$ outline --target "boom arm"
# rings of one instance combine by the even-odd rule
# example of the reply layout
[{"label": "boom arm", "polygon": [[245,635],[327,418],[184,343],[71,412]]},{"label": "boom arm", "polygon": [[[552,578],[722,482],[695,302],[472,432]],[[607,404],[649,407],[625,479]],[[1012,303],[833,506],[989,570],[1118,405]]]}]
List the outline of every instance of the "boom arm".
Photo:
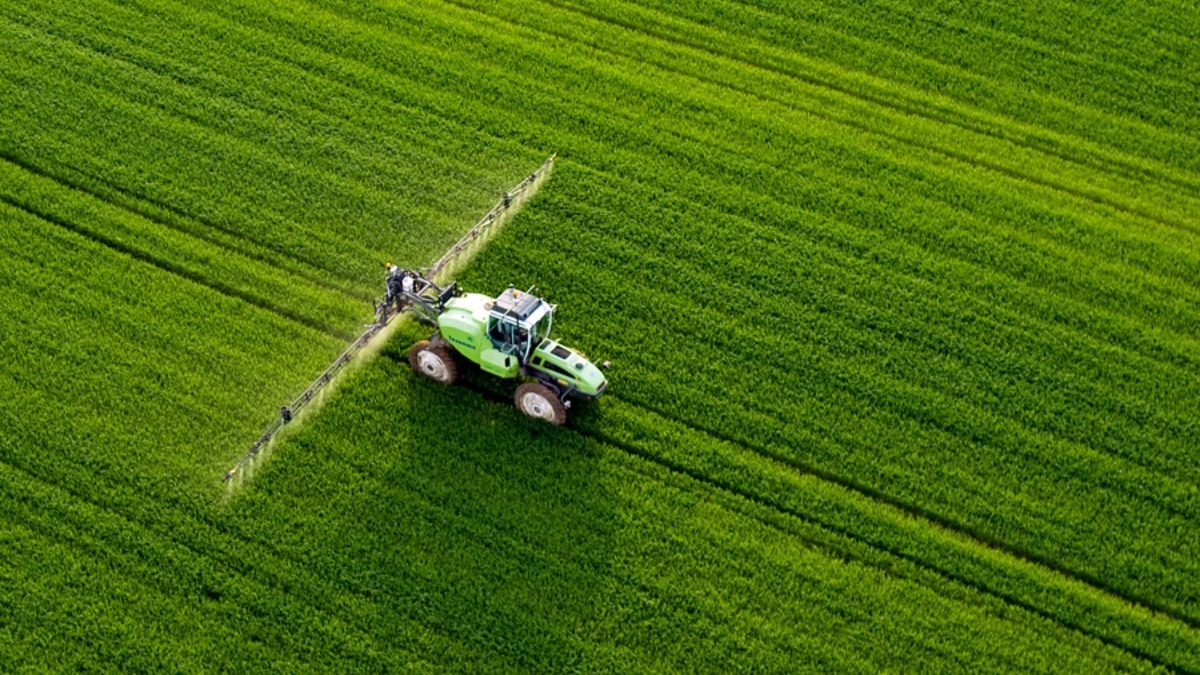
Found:
[{"label": "boom arm", "polygon": [[422,276],[416,271],[404,271],[413,278],[411,290],[400,290],[392,299],[392,303],[385,300],[377,306],[375,323],[387,324],[396,314],[411,309],[420,320],[436,325],[438,316],[444,311],[446,302],[461,294],[455,281],[444,287],[440,286],[435,282]]}]

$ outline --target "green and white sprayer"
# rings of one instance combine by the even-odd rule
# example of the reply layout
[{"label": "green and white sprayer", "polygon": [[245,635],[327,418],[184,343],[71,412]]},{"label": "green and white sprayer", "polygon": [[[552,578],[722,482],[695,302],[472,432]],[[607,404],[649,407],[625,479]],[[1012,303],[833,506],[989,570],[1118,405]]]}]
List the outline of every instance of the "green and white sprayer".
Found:
[{"label": "green and white sprayer", "polygon": [[515,405],[523,414],[559,425],[564,424],[572,401],[588,401],[602,394],[608,382],[601,371],[579,352],[556,342],[550,336],[555,306],[527,291],[520,291],[510,287],[497,296],[459,292],[456,282],[442,287],[415,272],[402,269],[398,274],[407,289],[394,294],[393,303],[402,311],[408,309],[437,329],[429,339],[417,342],[409,349],[409,361],[415,371],[444,384],[452,384],[457,378],[460,358],[476,364],[485,372],[501,378],[523,381],[515,392]]},{"label": "green and white sprayer", "polygon": [[551,156],[535,171],[508,192],[460,240],[428,268],[407,269],[388,265],[386,297],[376,305],[375,317],[362,333],[302,394],[285,407],[245,455],[224,477],[225,481],[250,472],[255,461],[280,430],[295,419],[305,407],[313,403],[338,374],[360,354],[375,352],[388,334],[395,318],[409,314],[436,328],[430,337],[411,346],[408,356],[414,370],[442,384],[453,384],[465,360],[494,376],[519,382],[513,399],[517,409],[525,415],[557,425],[565,424],[571,404],[594,399],[603,393],[608,382],[601,370],[579,352],[550,339],[555,306],[527,291],[517,290],[511,286],[496,296],[462,292],[457,283],[446,280],[455,267],[465,262],[548,177],[555,158]]}]

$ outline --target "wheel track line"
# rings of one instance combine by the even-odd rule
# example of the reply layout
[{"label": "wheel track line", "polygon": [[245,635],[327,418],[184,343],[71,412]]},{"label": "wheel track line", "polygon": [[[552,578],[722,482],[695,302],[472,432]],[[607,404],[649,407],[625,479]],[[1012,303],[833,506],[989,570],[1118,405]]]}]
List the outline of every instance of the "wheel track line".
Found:
[{"label": "wheel track line", "polygon": [[[788,167],[775,164],[755,156],[740,155],[732,149],[716,144],[697,135],[660,129],[660,133],[671,135],[702,148],[709,148],[729,157],[735,157],[777,176],[787,175],[792,171]],[[938,205],[951,212],[974,218],[982,217],[999,225],[1023,243],[1041,245],[1044,236],[1018,229],[1016,223],[978,215],[942,197],[922,195],[920,201]],[[873,153],[869,149],[856,145],[854,149],[880,161],[896,165],[908,170],[926,172],[946,181],[945,173],[953,170],[953,164],[938,164],[919,160],[904,164],[885,154]],[[1058,214],[1058,208],[1018,192],[1004,195],[1006,199],[1047,214]],[[1179,277],[1162,277],[1159,272],[1146,269],[1142,266],[1134,265],[1131,270],[1158,283],[1173,281],[1193,286],[1192,280]],[[824,184],[843,194],[856,191],[855,188],[869,182],[866,178],[851,176],[840,183],[825,181]],[[791,211],[798,208],[794,204],[784,201],[775,193],[758,193],[758,196],[768,198],[776,207]],[[911,245],[946,258],[974,264],[971,260],[946,255],[943,251],[930,249],[918,243],[909,241]],[[1086,219],[1081,222],[1091,229],[1103,232],[1091,219],[1101,217],[1095,213],[1084,212]],[[1067,254],[1079,256],[1093,254],[1083,249],[1069,247],[1062,250]],[[987,166],[978,166],[965,154],[959,165],[965,164],[981,170],[988,170]],[[715,174],[698,174],[715,183],[728,182]],[[966,181],[966,186],[978,191],[986,188],[973,181]],[[685,198],[692,203],[703,204],[692,197]],[[837,223],[855,227],[843,220],[837,219]],[[722,208],[716,211],[726,213]]]},{"label": "wheel track line", "polygon": [[[362,67],[385,76],[389,76],[389,74],[380,71],[372,65],[347,57],[346,58]],[[444,116],[427,108],[426,109],[449,123],[460,127],[464,126],[456,120]],[[323,48],[302,42],[310,49],[314,49],[322,53],[329,54]],[[295,42],[297,41],[289,37],[282,37],[276,36],[276,39]],[[314,73],[314,75],[329,80],[323,73],[312,71],[308,71]],[[693,139],[693,141],[702,145],[712,145],[706,141]],[[768,164],[763,164],[768,168],[774,171],[778,171],[778,168]],[[957,207],[947,204],[949,208],[957,210]],[[305,68],[303,64],[297,64],[297,67]],[[358,87],[354,87],[362,91],[366,91]]]},{"label": "wheel track line", "polygon": [[[862,538],[846,528],[823,522],[789,507],[683,465],[640,449],[629,443],[568,423],[566,428],[573,433],[638,459],[740,499],[745,502],[779,514],[786,519],[794,519],[816,529],[867,547],[901,560],[924,572],[996,599],[1081,635],[1164,668],[1175,669],[1156,656],[1101,635],[1095,634],[1073,622],[1057,618],[1034,605],[1002,591],[996,591],[955,573],[931,565],[914,556]],[[949,601],[964,604],[963,600],[911,577],[902,576],[892,570],[790,528],[729,504],[722,504],[724,508],[805,543],[822,549],[826,555],[843,560],[851,559],[878,570],[885,575],[918,585]],[[929,523],[937,524],[884,499],[880,499],[816,472],[810,472],[768,454],[757,453],[788,471],[806,473],[882,504]],[[623,399],[618,399],[623,403],[677,423],[699,434],[733,447],[756,451],[737,442],[725,439],[677,419],[664,416],[654,409]],[[505,397],[469,382],[461,382],[473,393],[495,404],[511,406],[511,402]],[[399,354],[386,353],[386,357],[403,367],[408,364]],[[649,479],[664,482],[662,477],[639,471]]]},{"label": "wheel track line", "polygon": [[[1162,468],[1143,463],[1135,457],[1123,455],[1110,449],[1093,446],[1083,441],[1064,436],[1062,432],[1031,425],[1007,412],[986,408],[975,402],[964,401],[962,405],[986,415],[1004,420],[1023,432],[1035,437],[1044,437],[1070,446],[1085,447],[1090,451],[1111,458],[1115,461],[1138,467],[1147,473],[1169,478],[1191,490],[1196,486],[1174,476]],[[707,279],[706,288],[718,288],[729,285],[740,291],[729,297],[751,297],[762,287],[740,282],[739,277],[725,278],[713,278],[706,271],[693,269],[689,279]],[[851,320],[833,312],[825,312],[827,318],[852,331],[884,334],[878,327],[866,328]],[[945,353],[931,345],[902,335],[887,335],[887,339],[900,340],[913,344],[915,349],[934,354]],[[849,305],[875,309],[885,316],[894,317],[887,309],[874,305],[863,305],[854,297],[836,291],[835,295]],[[987,370],[988,364],[955,357],[956,361],[973,369]],[[938,429],[967,440],[958,429],[945,425],[937,425]],[[897,414],[929,426],[906,410],[893,409]],[[1183,420],[1174,416],[1163,417],[1161,424],[1179,425]],[[843,382],[839,382],[839,389],[850,394],[860,393],[858,389],[852,388]],[[849,357],[833,352],[828,352],[831,357],[841,362],[847,361]],[[1127,417],[1120,409],[1112,408],[1109,412],[1116,416]],[[722,350],[727,350],[729,345],[713,345]],[[930,391],[927,385],[914,385],[923,390]],[[886,373],[880,375],[891,380],[896,378]],[[774,414],[772,410],[758,408],[762,412]],[[937,334],[938,340],[946,340],[946,336]],[[690,301],[689,297],[674,295],[686,301]],[[955,355],[962,350],[949,350]],[[647,259],[654,257],[647,253]]]},{"label": "wheel track line", "polygon": [[[139,206],[137,202],[145,202],[182,220],[196,222],[203,228],[210,228],[225,235],[257,245],[254,241],[240,236],[234,230],[200,219],[170,205],[130,191],[108,180],[75,167],[59,164],[65,171],[74,172],[103,186],[125,199],[120,199],[77,181],[37,166],[9,151],[0,148],[0,159],[38,177],[51,181],[65,188],[82,194],[167,230],[198,240],[229,253],[300,278],[327,290],[353,299],[369,301],[369,297],[351,291],[307,270],[288,265],[283,265],[258,252],[241,249],[202,231],[172,223]],[[283,251],[271,249],[277,254],[300,265],[307,264]]]},{"label": "wheel track line", "polygon": [[[950,255],[939,249],[931,249],[919,243],[905,240],[907,246],[943,261],[969,268],[982,269],[1034,294],[1042,295],[1074,308],[1086,303],[1071,296],[1032,287],[1028,282],[1000,268],[986,267],[972,260]],[[795,236],[796,232],[761,221],[750,219],[718,206],[708,205],[685,195],[678,198],[699,210],[706,211],[743,224],[788,237]],[[1166,368],[1185,368],[1175,362],[1085,333],[1070,324],[1050,324],[1061,330],[1088,340],[1098,341],[1116,350],[1130,353]],[[631,184],[638,190],[643,186],[639,181],[598,168],[583,160],[575,159],[573,163],[603,178],[611,184]],[[828,235],[818,240],[811,240],[813,245],[830,252],[837,258],[849,258],[856,261],[865,260],[861,256],[847,253],[840,247],[827,243]],[[903,276],[913,282],[955,292],[953,287],[940,283],[936,280],[904,272]],[[857,233],[863,231],[861,227],[837,217],[821,216],[828,223]],[[1101,309],[1108,319],[1120,323],[1145,323],[1137,318]],[[1045,324],[1045,320],[1013,308],[1006,308],[1008,313],[1032,323]],[[853,248],[862,248],[854,241],[849,241]],[[1175,331],[1167,331],[1172,337],[1179,337]],[[786,205],[776,202],[782,208],[792,208]],[[627,188],[623,192],[634,192]]]},{"label": "wheel track line", "polygon": [[[1078,634],[1161,667],[1174,670],[1179,668],[1137,647],[1126,645],[1112,638],[1095,633],[1071,621],[1057,617],[1033,604],[1005,592],[995,590],[953,572],[929,564],[914,556],[862,538],[847,529],[814,519],[779,503],[682,465],[597,433],[571,427],[572,431],[619,451],[735,497],[751,504],[780,514],[786,519],[795,519],[814,528],[868,547],[903,561],[922,571],[983,595],[988,596]],[[747,511],[726,505],[731,510],[787,535],[811,543],[836,558],[851,559],[878,570],[885,575],[918,585],[951,602],[970,604],[941,590],[930,586],[916,578],[899,575],[894,571],[845,551],[833,547],[827,542],[821,542]]]},{"label": "wheel track line", "polygon": [[[161,104],[151,104],[130,98],[123,91],[101,88],[97,85],[87,84],[90,88],[105,95],[119,99],[123,105],[138,111],[150,110],[161,114],[179,128],[194,127],[204,131],[201,137],[217,139],[227,147],[247,146],[257,149],[264,155],[289,166],[295,163],[276,149],[213,126],[205,119],[183,112],[168,109]],[[96,56],[113,60],[137,69],[170,79],[175,79],[108,53],[100,52],[89,46],[37,27],[31,27],[10,18],[13,22],[35,31],[45,34]],[[214,225],[214,229],[236,239],[274,251],[284,257],[314,267],[313,263],[298,259],[284,250],[240,233],[233,229]],[[345,179],[342,183],[353,187],[354,191],[380,198],[387,198],[391,195],[355,179]],[[328,266],[317,267],[329,273],[333,278],[344,279],[339,269]],[[310,173],[322,175],[334,182],[327,168],[311,169]],[[122,206],[108,199],[103,200],[116,206]],[[287,270],[291,269],[271,264],[278,269]],[[238,105],[245,105],[235,100]],[[185,213],[188,218],[195,218]]]},{"label": "wheel track line", "polygon": [[[765,64],[732,54],[716,51],[707,45],[605,16],[555,0],[536,0],[566,12],[578,15],[631,32],[643,34],[658,40],[704,53],[719,60],[724,60],[771,73],[815,87],[839,93],[848,98],[859,100],[893,110],[904,116],[913,116],[960,129],[1060,159],[1074,165],[1103,171],[1116,176],[1133,177],[1100,165],[1090,164],[1069,155],[1030,143],[1017,137],[1003,135],[996,130],[934,114],[937,109],[922,108],[918,101],[903,102],[891,101],[883,95],[870,95],[814,76],[791,72],[781,67]],[[1104,160],[1122,168],[1186,190],[1196,190],[1200,185],[1163,173],[1154,173],[1151,169],[1114,158]],[[1074,135],[1005,118],[1011,122],[1086,143],[1095,143]],[[440,0],[446,3],[508,23],[512,22],[483,11],[459,4],[462,0]],[[665,69],[669,68],[652,63],[633,55],[623,55],[590,43],[581,43],[606,52]],[[552,35],[573,42],[578,40],[519,23],[515,23],[530,30]],[[955,100],[957,104],[970,109],[958,114],[963,116],[978,115],[978,110],[970,104]],[[1101,145],[1104,150],[1126,156],[1135,156],[1119,148]],[[872,75],[898,86],[911,89],[911,85]],[[761,97],[764,95],[727,85],[733,90]],[[667,13],[672,18],[695,24],[690,19]],[[1096,113],[1110,115],[1107,111],[1083,106]],[[1162,164],[1158,160],[1137,156],[1144,160]],[[706,82],[702,76],[688,75]],[[836,62],[829,62],[840,68]]]},{"label": "wheel track line", "polygon": [[[956,214],[976,219],[983,218],[995,225],[1003,232],[1007,232],[1020,243],[1036,247],[1043,246],[1044,235],[1030,234],[1016,228],[1014,223],[976,215],[953,203],[937,197],[922,196],[917,199],[921,202],[937,205]],[[1028,282],[1003,268],[985,266],[970,258],[965,258],[950,254],[941,248],[934,249],[924,243],[905,238],[906,244],[935,257],[964,265],[981,268],[1027,286]],[[1180,277],[1162,277],[1158,272],[1147,270],[1141,266],[1135,265],[1128,268],[1136,276],[1142,277],[1157,290],[1162,291],[1164,285],[1174,282],[1195,288],[1193,281]],[[767,200],[777,209],[788,211],[801,210],[796,205],[782,201],[773,193],[758,193],[759,198]],[[698,206],[729,217],[739,217],[722,205],[709,205],[685,194],[683,199]],[[1081,304],[1085,302],[1058,289],[1039,289],[1039,292],[1072,304]],[[838,217],[822,215],[826,222],[859,232],[864,231],[862,227]],[[853,192],[853,186],[864,182],[856,178],[847,183],[824,183],[843,195]],[[786,173],[786,169],[754,158],[746,160],[778,176]],[[1014,195],[1010,199],[1023,203],[1031,208],[1047,212],[1054,212],[1051,208],[1031,201],[1027,198]],[[1080,257],[1094,254],[1080,249],[1068,248],[1058,255]],[[1106,313],[1131,321],[1139,317],[1120,313],[1108,308],[1103,308]],[[776,226],[773,230],[792,235],[796,233]],[[750,220],[760,227],[771,227],[760,221]],[[1097,229],[1094,223],[1083,221],[1091,229]],[[723,153],[728,153],[726,149],[709,146]],[[944,167],[926,166],[935,171]],[[704,175],[714,182],[721,182],[708,175]],[[1170,329],[1172,334],[1178,334],[1176,330]],[[1107,271],[1114,274],[1116,268]]]},{"label": "wheel track line", "polygon": [[[776,530],[783,532],[789,536],[801,538],[809,541],[800,533],[791,531],[772,522],[758,518],[754,514],[746,513],[739,509],[733,509],[735,512],[753,519],[763,522],[763,524]],[[88,503],[94,504],[94,506],[114,515],[123,520],[127,520],[127,516],[122,515],[114,512],[110,509],[94,502],[91,501],[84,497],[80,497],[69,490],[65,490],[70,494],[75,497],[79,498],[79,500]],[[671,595],[664,596],[660,590],[651,589],[638,581],[634,580],[634,583],[644,591],[648,592],[651,595],[657,597],[664,597],[669,602],[676,604],[670,599]],[[772,643],[778,644],[778,635],[772,638],[768,638],[766,634],[764,634],[758,628],[750,627],[751,631],[757,634],[760,634],[760,639],[768,640]],[[452,514],[465,521],[474,522],[476,521],[471,520],[456,512]],[[53,534],[48,532],[42,532],[43,536],[53,537]],[[842,555],[840,551],[833,551],[836,557],[841,557]],[[613,574],[612,577],[618,579],[625,579],[619,575]],[[25,523],[31,527],[39,527],[29,522]],[[647,476],[650,478],[660,480],[662,479],[659,477]],[[185,548],[191,549],[191,546],[186,544],[179,544],[185,546]],[[949,601],[954,601],[954,597],[948,597]],[[38,482],[44,482],[44,479],[38,478]],[[56,487],[62,490],[61,485],[55,485]],[[157,534],[154,530],[149,530],[149,532]],[[937,594],[944,597],[945,597],[942,592]],[[822,545],[814,541],[814,545]],[[288,560],[287,556],[283,556],[284,560]],[[517,546],[522,550],[524,550],[521,546]],[[677,488],[677,486],[672,486],[672,488]],[[937,592],[936,590],[929,589],[932,591]],[[294,593],[289,593],[289,595],[294,595]],[[205,554],[196,554],[200,556]],[[641,474],[645,472],[637,472]],[[822,548],[826,548],[826,546],[822,546]],[[204,556],[208,558],[212,556]],[[870,563],[866,563],[866,565],[870,565]],[[727,505],[726,508],[730,508]],[[256,578],[250,578],[256,580]],[[271,587],[275,587],[273,584]],[[312,606],[316,608],[316,605]],[[492,528],[493,532],[494,528]]]},{"label": "wheel track line", "polygon": [[1155,612],[1179,622],[1194,631],[1200,630],[1200,623],[1183,613],[1150,600],[1116,590],[1088,574],[1072,571],[1042,557],[1011,546],[922,507],[893,498],[879,490],[785,456],[756,444],[741,441],[721,432],[671,417],[653,406],[614,396],[626,404],[665,419],[671,420],[698,434],[709,437],[733,447],[743,448],[768,460],[802,474],[811,475],[850,492],[856,493],[870,500],[896,510],[910,517],[927,522],[971,540],[981,547],[1002,553],[1021,563],[1038,566],[1123,601],[1135,607]]},{"label": "wheel track line", "polygon": [[284,319],[345,342],[355,337],[348,333],[328,326],[311,318],[277,306],[237,289],[209,280],[198,274],[85,228],[74,225],[58,217],[22,203],[0,193],[0,201],[31,216],[126,256],[138,262],[146,264],[184,280],[206,288],[228,298],[239,301],[276,315]]},{"label": "wheel track line", "polygon": [[[80,191],[169,229],[195,238],[237,255],[298,277],[345,297],[370,303],[373,298],[368,294],[354,291],[348,286],[339,284],[307,268],[317,269],[336,274],[336,270],[314,266],[284,249],[246,237],[233,228],[221,225],[187,212],[163,201],[121,186],[109,180],[76,167],[66,167],[101,185],[124,200],[118,201],[111,196],[65,178],[44,174],[66,186]],[[209,228],[235,240],[245,241],[256,247],[262,247],[282,259],[273,261],[270,256],[254,251],[238,248],[211,235],[205,236],[202,231],[176,225],[152,215],[146,210],[137,206],[137,202],[144,202],[183,221],[194,221],[204,228]],[[279,264],[285,260],[293,264]]]},{"label": "wheel track line", "polygon": [[[351,58],[349,60],[372,72],[378,73],[386,77],[388,74],[381,71],[369,64]],[[314,46],[308,43],[300,42],[303,44],[322,53],[329,53],[319,46]],[[297,41],[289,37],[279,38],[280,39],[294,42]],[[768,168],[774,171],[778,169],[768,164],[763,164]],[[693,141],[705,145],[712,145],[705,141]],[[958,210],[958,208],[951,205],[947,205],[950,209]],[[450,120],[451,123],[457,124],[457,120]]]},{"label": "wheel track line", "polygon": [[[99,512],[114,522],[127,524],[139,533],[139,538],[145,538],[187,551],[195,561],[211,561],[225,573],[252,585],[268,589],[285,597],[291,598],[302,607],[354,629],[360,638],[371,644],[377,643],[369,630],[351,620],[344,614],[316,603],[307,597],[290,590],[286,579],[252,575],[253,568],[231,565],[227,557],[202,551],[180,537],[162,532],[141,520],[122,513],[87,496],[59,481],[48,479],[5,458],[0,458],[0,464],[49,490],[58,492],[73,500]],[[77,538],[67,543],[90,551],[93,558],[102,558],[108,556],[118,557],[127,566],[144,565],[124,549],[105,551]],[[203,528],[219,538],[225,531],[214,528],[206,521],[195,518],[177,506],[165,502],[154,495],[138,493],[187,519],[193,527]],[[23,518],[23,522],[28,527],[55,541],[62,541],[33,519]],[[320,585],[300,572],[292,571],[309,590]],[[80,517],[90,519],[86,514],[79,514],[66,522],[72,530],[78,529]],[[155,588],[169,596],[174,588],[155,583]],[[239,536],[228,535],[251,547],[257,547],[256,543]],[[38,502],[46,507],[46,497],[36,497]],[[335,585],[336,589],[357,597],[354,593]],[[189,571],[199,585],[202,580],[193,572]],[[40,513],[45,517],[53,516],[44,509]],[[50,506],[56,511],[63,511],[61,506]],[[248,608],[252,605],[239,603],[243,607]]]},{"label": "wheel track line", "polygon": [[[909,420],[923,428],[930,429],[970,444],[983,445],[993,449],[1004,450],[991,441],[981,441],[966,435],[954,426],[930,420],[890,401],[885,401],[879,405],[898,417]],[[1188,521],[1194,521],[1195,515],[1172,504],[1159,501],[1154,498],[1154,493],[1142,494],[1131,492],[1119,485],[1115,486],[1101,485],[1107,488],[1148,502],[1160,509]],[[1086,453],[1091,453],[1120,462],[1127,462],[1133,466],[1137,464],[1119,456],[1113,456],[1109,453],[1097,451],[1086,445],[1069,442],[1070,446],[1079,447]],[[764,407],[760,405],[748,404],[755,411],[782,423],[777,409]],[[737,440],[723,435],[721,439],[741,447],[758,448],[759,445],[751,441]],[[835,383],[838,389],[852,395],[858,393],[844,380],[840,380]],[[1184,491],[1195,486],[1172,483],[1180,491]],[[1043,457],[1037,454],[1030,454],[1030,459],[1036,463]],[[1157,476],[1165,476],[1159,472],[1147,471],[1147,473]],[[788,461],[794,461],[784,456],[772,457]],[[1018,422],[1013,422],[1017,427],[1026,428]],[[796,468],[808,472],[803,465]],[[664,411],[659,414],[670,419]],[[698,428],[697,432],[706,431]],[[712,435],[718,432],[707,432]],[[1009,419],[1001,415],[1001,419]]]},{"label": "wheel track line", "polygon": [[[752,90],[725,83],[652,62],[647,59],[623,54],[524,24],[514,22],[458,4],[453,0],[441,0],[462,9],[547,35],[589,46],[621,58],[628,59],[721,89],[738,93],[834,124],[878,136],[980,169],[988,170],[1019,182],[1026,182],[1163,226],[1200,236],[1200,226],[1161,216],[1139,207],[1125,204],[1106,196],[1091,193],[1064,183],[1024,173],[987,160],[926,143],[846,118],[842,118]],[[886,99],[858,94],[849,89],[804,76],[792,75],[789,79],[796,79],[813,87],[822,88],[902,113],[923,118],[1016,145],[1044,154],[1054,156],[1074,165],[1095,168],[1068,157],[1017,142],[980,129],[974,129],[949,121],[930,117],[918,109],[890,103]],[[601,17],[584,12],[575,12],[634,32],[645,33],[670,43],[671,39],[639,27],[627,26],[619,22],[605,21]],[[728,56],[733,61],[788,77],[786,71],[767,66],[760,66]],[[724,55],[686,42],[673,42],[705,52],[719,59]],[[573,9],[547,0],[547,4],[569,11]],[[1126,177],[1100,167],[1111,175]],[[1195,186],[1187,185],[1184,189],[1195,190]]]}]

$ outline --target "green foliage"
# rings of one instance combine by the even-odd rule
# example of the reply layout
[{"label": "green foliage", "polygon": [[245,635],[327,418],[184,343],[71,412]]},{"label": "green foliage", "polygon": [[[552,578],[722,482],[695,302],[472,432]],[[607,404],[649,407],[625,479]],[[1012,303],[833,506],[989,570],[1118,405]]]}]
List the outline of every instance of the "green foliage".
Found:
[{"label": "green foliage", "polygon": [[[1053,3],[998,5],[690,0],[378,2],[107,0],[75,4],[27,0],[0,5],[0,354],[0,670],[447,671],[1200,670],[1200,490],[1193,475],[1200,443],[1200,352],[1194,311],[1200,300],[1200,141],[1195,14],[1170,3],[1122,5],[1110,11]],[[369,316],[383,261],[420,265],[434,258],[510,184],[557,150],[555,177],[461,276],[470,291],[536,283],[559,307],[559,335],[594,357],[615,361],[609,393],[557,430],[520,418],[504,384],[467,369],[465,387],[440,389],[408,371],[404,349],[423,334],[409,329],[342,386],[319,416],[280,443],[244,492],[226,496],[218,480],[276,410],[324,367]]]}]

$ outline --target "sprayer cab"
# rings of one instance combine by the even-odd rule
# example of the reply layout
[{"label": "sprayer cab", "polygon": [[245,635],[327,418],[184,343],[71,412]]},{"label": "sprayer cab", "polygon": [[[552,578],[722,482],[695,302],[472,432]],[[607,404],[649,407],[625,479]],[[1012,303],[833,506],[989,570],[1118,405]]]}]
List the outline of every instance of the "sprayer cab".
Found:
[{"label": "sprayer cab", "polygon": [[511,287],[491,302],[487,322],[487,330],[488,338],[497,349],[518,356],[522,362],[528,361],[531,350],[543,340],[549,337],[555,307],[530,293],[516,290]]}]

